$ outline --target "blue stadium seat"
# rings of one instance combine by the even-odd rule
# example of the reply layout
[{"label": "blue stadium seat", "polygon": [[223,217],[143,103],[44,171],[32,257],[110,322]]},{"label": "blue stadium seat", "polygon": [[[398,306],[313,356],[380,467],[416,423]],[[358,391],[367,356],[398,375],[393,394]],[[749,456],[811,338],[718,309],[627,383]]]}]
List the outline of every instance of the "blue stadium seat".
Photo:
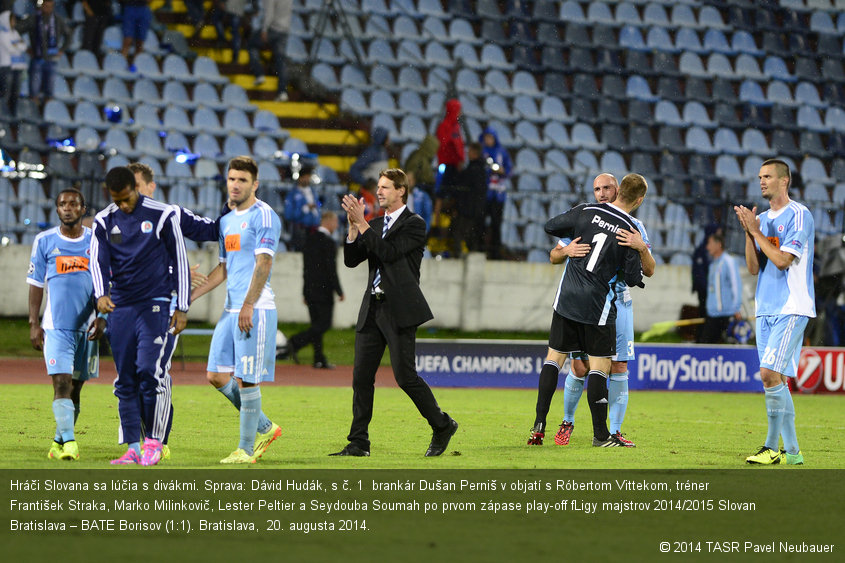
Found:
[{"label": "blue stadium seat", "polygon": [[619,33],[619,45],[623,48],[635,51],[649,51],[650,49],[646,44],[639,28],[632,26],[624,26]]},{"label": "blue stadium seat", "polygon": [[685,52],[681,54],[679,61],[679,69],[682,74],[697,77],[710,77],[709,73],[706,71],[701,59],[697,54],[690,52]]},{"label": "blue stadium seat", "polygon": [[787,82],[796,82],[797,80],[795,76],[790,73],[785,62],[782,58],[775,56],[768,56],[765,60],[763,69],[763,73],[771,79],[780,80]]},{"label": "blue stadium seat", "polygon": [[682,49],[676,46],[673,42],[666,27],[653,26],[649,29],[646,36],[646,46],[652,50],[675,54],[679,53]]},{"label": "blue stadium seat", "polygon": [[653,2],[647,4],[643,12],[642,24],[646,26],[658,26],[667,27],[670,25],[670,21],[665,9],[662,5]]},{"label": "blue stadium seat", "polygon": [[749,80],[745,80],[741,83],[740,88],[739,97],[740,101],[747,102],[754,105],[768,107],[772,105],[766,98],[760,85],[756,82]]},{"label": "blue stadium seat", "polygon": [[655,106],[654,113],[654,118],[655,122],[679,127],[683,127],[687,125],[686,121],[682,117],[677,107],[674,103],[664,100],[659,100]]},{"label": "blue stadium seat", "polygon": [[754,56],[760,56],[764,54],[764,51],[759,48],[753,36],[748,31],[742,30],[738,30],[733,33],[731,44],[731,48],[738,53],[742,53]]},{"label": "blue stadium seat", "polygon": [[645,78],[641,76],[634,75],[629,77],[627,81],[626,92],[627,96],[630,98],[652,102],[658,101],[658,97],[651,91],[651,88]]},{"label": "blue stadium seat", "polygon": [[753,80],[763,80],[766,76],[760,68],[756,58],[751,55],[742,53],[738,56],[735,62],[735,74],[740,78],[745,78]]},{"label": "blue stadium seat", "polygon": [[714,135],[714,147],[718,153],[729,155],[744,156],[749,152],[741,146],[734,130],[726,127],[717,129]]},{"label": "blue stadium seat", "polygon": [[682,51],[689,51],[701,55],[706,54],[711,50],[703,46],[697,31],[695,29],[688,27],[682,27],[677,32],[675,40],[675,46]]},{"label": "blue stadium seat", "polygon": [[566,21],[584,23],[587,21],[580,3],[573,0],[565,0],[560,7],[560,19]]},{"label": "blue stadium seat", "polygon": [[695,101],[691,101],[684,104],[683,115],[683,121],[684,121],[691,125],[696,125],[707,129],[716,127],[717,123],[712,120],[709,116],[706,108],[702,103]]},{"label": "blue stadium seat", "polygon": [[704,48],[711,52],[724,54],[734,56],[737,52],[729,43],[723,31],[718,29],[709,29],[704,36]]}]

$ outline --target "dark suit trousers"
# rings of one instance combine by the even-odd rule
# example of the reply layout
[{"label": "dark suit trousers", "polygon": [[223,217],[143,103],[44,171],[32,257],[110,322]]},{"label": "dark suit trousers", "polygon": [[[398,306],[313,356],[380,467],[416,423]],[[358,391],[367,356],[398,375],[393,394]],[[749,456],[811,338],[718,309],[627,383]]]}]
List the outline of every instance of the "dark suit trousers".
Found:
[{"label": "dark suit trousers", "polygon": [[449,417],[440,408],[429,386],[417,373],[415,366],[415,347],[416,327],[398,328],[382,302],[371,299],[368,315],[363,328],[356,333],[354,366],[353,371],[353,419],[348,437],[349,442],[369,451],[368,427],[373,413],[374,387],[375,375],[387,345],[389,350],[395,378],[399,386],[412,400],[421,414],[433,429],[443,429],[449,422]]},{"label": "dark suit trousers", "polygon": [[323,335],[330,329],[332,321],[334,303],[332,299],[331,301],[312,301],[308,303],[309,314],[311,322],[311,326],[307,329],[291,337],[290,344],[294,350],[298,350],[309,344],[313,345],[314,358],[314,362],[326,362],[327,360],[323,352]]}]

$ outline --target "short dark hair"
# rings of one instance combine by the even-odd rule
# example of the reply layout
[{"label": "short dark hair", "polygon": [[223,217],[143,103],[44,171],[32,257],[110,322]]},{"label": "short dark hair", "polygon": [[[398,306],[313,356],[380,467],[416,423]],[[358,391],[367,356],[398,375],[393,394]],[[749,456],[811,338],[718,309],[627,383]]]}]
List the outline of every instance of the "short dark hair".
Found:
[{"label": "short dark hair", "polygon": [[774,165],[778,175],[778,178],[787,177],[788,181],[787,188],[789,188],[791,184],[791,171],[789,165],[784,161],[780,159],[774,158],[776,159],[769,159],[763,162],[760,166]]},{"label": "short dark hair", "polygon": [[132,162],[127,167],[135,174],[140,173],[142,178],[143,178],[144,182],[149,183],[153,182],[154,178],[154,173],[153,169],[149,165],[139,162]]},{"label": "short dark hair", "polygon": [[71,187],[67,188],[61,190],[57,195],[55,199],[55,205],[58,206],[58,202],[59,198],[62,194],[69,193],[77,195],[83,208],[87,207],[85,200],[84,195],[81,191],[76,188]]},{"label": "short dark hair", "polygon": [[725,235],[720,231],[718,230],[713,233],[708,237],[720,245],[724,250],[725,246]]},{"label": "short dark hair", "polygon": [[236,170],[248,172],[252,175],[253,181],[258,180],[258,166],[256,162],[252,157],[243,155],[232,158],[228,163],[227,170]]},{"label": "short dark hair", "polygon": [[408,197],[410,192],[410,188],[407,176],[405,172],[398,168],[383,169],[379,174],[379,178],[384,177],[393,182],[395,188],[398,189],[403,187],[405,188],[405,192],[402,197],[403,203],[407,203]]},{"label": "short dark hair", "polygon": [[118,166],[108,171],[105,178],[105,183],[108,190],[113,193],[118,193],[128,187],[135,191],[136,187],[136,182],[134,174],[128,167],[122,166]]},{"label": "short dark hair", "polygon": [[639,198],[645,196],[648,187],[647,182],[643,176],[635,173],[625,175],[619,185],[618,197],[622,202],[633,203]]}]

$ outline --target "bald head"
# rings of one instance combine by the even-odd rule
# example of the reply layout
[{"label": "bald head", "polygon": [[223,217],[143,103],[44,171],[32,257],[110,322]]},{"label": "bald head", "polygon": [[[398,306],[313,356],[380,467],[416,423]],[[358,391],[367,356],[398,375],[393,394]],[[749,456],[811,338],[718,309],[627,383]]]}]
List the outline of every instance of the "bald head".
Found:
[{"label": "bald head", "polygon": [[606,173],[601,173],[594,179],[593,186],[594,194],[595,198],[598,203],[608,203],[612,202],[616,199],[619,186],[616,179],[612,174]]}]

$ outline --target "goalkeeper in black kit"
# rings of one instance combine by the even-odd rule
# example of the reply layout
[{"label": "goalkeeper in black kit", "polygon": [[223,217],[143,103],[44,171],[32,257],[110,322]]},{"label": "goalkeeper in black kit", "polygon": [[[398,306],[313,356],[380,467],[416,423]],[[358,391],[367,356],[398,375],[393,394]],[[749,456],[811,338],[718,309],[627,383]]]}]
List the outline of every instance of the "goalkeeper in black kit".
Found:
[{"label": "goalkeeper in black kit", "polygon": [[[607,426],[607,380],[611,365],[611,359],[616,352],[616,313],[614,284],[621,277],[629,287],[644,287],[641,258],[637,250],[619,243],[616,236],[623,230],[638,231],[630,214],[643,202],[648,184],[639,174],[629,174],[623,179],[615,203],[591,203],[578,205],[566,212],[549,220],[545,226],[545,232],[556,237],[576,239],[591,246],[585,256],[571,258],[565,268],[553,305],[554,309],[549,338],[549,350],[565,356],[577,352],[587,353],[590,367],[587,392],[593,423],[593,445],[600,447],[619,447],[618,438],[610,433]],[[547,389],[541,387],[538,392],[538,420],[531,434],[543,433],[545,417],[550,399]]]}]

